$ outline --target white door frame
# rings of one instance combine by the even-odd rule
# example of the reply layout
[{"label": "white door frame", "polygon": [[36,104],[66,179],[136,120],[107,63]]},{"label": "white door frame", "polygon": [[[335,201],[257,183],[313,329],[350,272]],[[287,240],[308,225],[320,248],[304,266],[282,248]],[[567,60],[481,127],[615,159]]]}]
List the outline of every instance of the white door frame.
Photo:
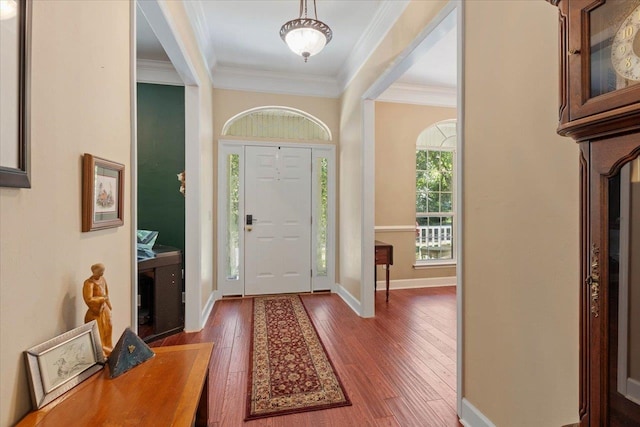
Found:
[{"label": "white door frame", "polygon": [[[132,42],[135,47],[135,21],[137,12],[144,15],[170,59],[185,87],[185,170],[189,178],[189,188],[185,196],[185,331],[201,330],[206,320],[207,310],[202,309],[201,275],[203,260],[201,254],[204,241],[201,231],[203,227],[200,178],[203,174],[200,156],[200,99],[199,88],[200,84],[197,73],[180,38],[172,20],[164,5],[159,0],[136,0],[132,5],[133,11],[132,16],[133,26]],[[136,105],[132,101],[132,126],[133,130],[132,155],[132,211],[133,231],[132,240],[133,254],[132,329],[137,332],[137,296],[138,292],[136,246],[137,206],[137,172],[135,168],[137,164],[137,136],[135,132],[137,126]],[[136,98],[136,59],[134,55],[132,62],[132,97]],[[166,80],[161,82],[161,84],[167,84]]]},{"label": "white door frame", "polygon": [[[336,174],[335,157],[336,147],[332,144],[309,143],[299,142],[283,142],[240,140],[219,140],[217,150],[218,162],[217,197],[218,239],[217,243],[218,287],[222,295],[244,295],[244,266],[240,266],[239,276],[237,280],[229,280],[223,267],[226,261],[227,252],[226,241],[222,237],[226,235],[227,214],[225,209],[227,193],[226,163],[228,155],[235,154],[240,156],[239,169],[240,178],[239,201],[239,230],[244,228],[244,146],[276,146],[296,148],[309,148],[312,152],[312,160],[323,157],[328,159],[328,216],[327,259],[334,262],[328,262],[327,275],[320,277],[316,274],[315,261],[316,239],[315,224],[312,225],[312,266],[313,270],[311,292],[323,290],[335,291],[335,236],[336,212],[335,207],[336,191]],[[239,252],[244,255],[244,232],[239,232]],[[312,202],[312,210],[315,211],[315,193]],[[312,191],[316,190],[312,182]]]},{"label": "white door frame", "polygon": [[457,331],[457,357],[456,361],[457,379],[457,413],[462,416],[463,380],[463,273],[462,268],[463,254],[462,250],[463,242],[463,198],[464,184],[463,180],[464,102],[464,6],[462,0],[450,0],[437,15],[369,88],[362,96],[363,136],[362,160],[363,164],[362,187],[362,253],[361,290],[361,316],[370,317],[375,315],[374,289],[371,285],[374,273],[375,207],[375,117],[374,101],[406,71],[440,38],[436,30],[441,24],[450,25],[454,19],[457,26],[457,120],[458,125],[456,155],[458,184],[456,201],[458,216],[456,257]]}]

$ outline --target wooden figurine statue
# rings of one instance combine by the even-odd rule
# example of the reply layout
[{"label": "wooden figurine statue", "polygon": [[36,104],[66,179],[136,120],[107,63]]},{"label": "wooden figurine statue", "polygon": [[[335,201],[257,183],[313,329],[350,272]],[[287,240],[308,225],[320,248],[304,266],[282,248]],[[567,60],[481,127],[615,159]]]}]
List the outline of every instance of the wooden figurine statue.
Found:
[{"label": "wooden figurine statue", "polygon": [[92,276],[85,280],[83,287],[83,298],[88,307],[89,307],[84,318],[85,323],[96,319],[105,356],[108,357],[113,348],[112,339],[111,304],[109,299],[109,295],[107,283],[103,276],[105,269],[103,264],[99,263],[91,266]]}]

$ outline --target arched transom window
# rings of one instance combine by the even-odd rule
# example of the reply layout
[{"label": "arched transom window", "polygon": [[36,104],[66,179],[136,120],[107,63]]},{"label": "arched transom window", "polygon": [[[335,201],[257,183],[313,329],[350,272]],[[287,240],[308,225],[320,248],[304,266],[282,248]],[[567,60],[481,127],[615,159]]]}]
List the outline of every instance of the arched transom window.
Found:
[{"label": "arched transom window", "polygon": [[226,136],[271,138],[286,139],[332,141],[331,133],[327,125],[315,117],[303,111],[291,108],[278,106],[270,106],[266,107],[260,107],[245,111],[233,117],[226,122],[221,133]]}]

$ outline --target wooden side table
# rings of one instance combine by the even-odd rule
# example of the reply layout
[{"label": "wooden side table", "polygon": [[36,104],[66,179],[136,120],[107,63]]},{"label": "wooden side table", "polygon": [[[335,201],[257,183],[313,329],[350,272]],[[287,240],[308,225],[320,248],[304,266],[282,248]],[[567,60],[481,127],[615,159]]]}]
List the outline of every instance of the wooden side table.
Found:
[{"label": "wooden side table", "polygon": [[87,380],[42,408],[28,414],[16,427],[30,426],[51,427],[64,426],[120,426],[131,425],[152,426],[206,426],[208,417],[208,367],[214,343],[203,343],[152,348],[156,356],[116,378],[110,380],[107,366]]},{"label": "wooden side table", "polygon": [[[380,241],[375,240],[375,265],[386,265],[386,300],[388,303],[389,297],[389,285],[390,265],[393,265],[393,245]],[[377,285],[377,268],[376,266],[374,277],[375,277],[374,284],[374,290]]]}]

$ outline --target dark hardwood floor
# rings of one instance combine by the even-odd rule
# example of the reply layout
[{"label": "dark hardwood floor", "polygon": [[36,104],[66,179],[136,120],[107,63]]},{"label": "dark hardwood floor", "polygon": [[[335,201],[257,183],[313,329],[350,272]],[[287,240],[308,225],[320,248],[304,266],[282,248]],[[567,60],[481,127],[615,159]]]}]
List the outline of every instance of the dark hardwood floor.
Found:
[{"label": "dark hardwood floor", "polygon": [[248,376],[248,363],[252,302],[250,298],[225,299],[217,302],[204,329],[197,333],[180,333],[152,343],[151,347],[158,346],[211,341],[215,343],[210,367],[209,382],[209,426],[270,426],[460,426],[456,414],[456,299],[454,287],[392,290],[389,303],[385,303],[384,293],[378,292],[376,299],[376,318],[360,319],[336,294],[323,293],[302,295],[302,299],[352,402],[353,406],[262,419],[244,422]]}]

